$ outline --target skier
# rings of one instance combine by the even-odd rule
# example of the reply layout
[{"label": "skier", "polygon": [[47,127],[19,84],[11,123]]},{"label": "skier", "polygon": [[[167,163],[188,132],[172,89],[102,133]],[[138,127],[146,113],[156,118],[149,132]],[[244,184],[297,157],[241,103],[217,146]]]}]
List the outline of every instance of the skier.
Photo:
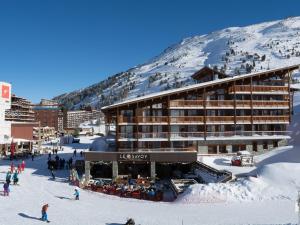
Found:
[{"label": "skier", "polygon": [[48,160],[51,160],[51,152],[49,152],[48,156]]},{"label": "skier", "polygon": [[6,175],[6,183],[10,184],[11,180],[11,173],[9,170]]},{"label": "skier", "polygon": [[76,187],[75,189],[75,194],[74,192],[75,198],[75,200],[79,200],[79,191]]},{"label": "skier", "polygon": [[14,167],[15,169],[13,161],[10,166],[10,170],[12,174],[14,171]]},{"label": "skier", "polygon": [[68,162],[69,168],[70,170],[72,168],[73,160],[71,156]]},{"label": "skier", "polygon": [[34,153],[32,153],[31,156],[32,161],[34,161]]},{"label": "skier", "polygon": [[54,181],[55,179],[55,175],[53,169],[54,169],[52,165],[50,165],[50,169],[51,175],[53,179]]},{"label": "skier", "polygon": [[76,159],[77,152],[76,148],[73,153],[73,157],[75,157]]},{"label": "skier", "polygon": [[83,157],[83,151],[80,151],[80,157]]},{"label": "skier", "polygon": [[22,172],[21,167],[20,163],[19,165],[18,163],[17,169],[19,174]]},{"label": "skier", "polygon": [[42,216],[41,220],[44,221],[49,222],[47,223],[51,222],[48,220],[47,211],[49,206],[50,205],[46,204],[44,205],[43,205],[42,209],[41,213],[42,211]]},{"label": "skier", "polygon": [[26,164],[24,160],[23,160],[21,164],[21,170],[24,171],[25,170],[25,166]]},{"label": "skier", "polygon": [[9,187],[9,183],[4,183],[3,187],[4,191],[4,196],[9,196],[10,188]]},{"label": "skier", "polygon": [[19,181],[18,174],[17,169],[13,175],[13,183],[15,186],[18,182]]}]

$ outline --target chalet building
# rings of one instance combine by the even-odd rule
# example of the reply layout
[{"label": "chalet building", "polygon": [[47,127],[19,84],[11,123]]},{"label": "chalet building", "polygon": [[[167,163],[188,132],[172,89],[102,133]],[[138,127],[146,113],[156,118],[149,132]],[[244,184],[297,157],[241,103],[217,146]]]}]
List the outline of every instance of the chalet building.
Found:
[{"label": "chalet building", "polygon": [[296,70],[300,66],[292,66],[283,68],[242,75],[230,76],[210,68],[206,67],[195,73],[192,77],[196,80],[196,84],[180,88],[152,94],[114,104],[102,108],[107,124],[116,124],[116,152],[89,152],[85,154],[86,165],[89,169],[89,161],[112,160],[113,177],[117,175],[118,168],[124,161],[129,163],[143,161],[149,162],[151,176],[155,176],[155,163],[162,162],[168,163],[196,161],[197,154],[224,154],[233,153],[243,149],[259,153],[265,150],[284,145],[290,137],[287,131],[287,126],[291,121],[293,94],[290,88],[292,70]]}]

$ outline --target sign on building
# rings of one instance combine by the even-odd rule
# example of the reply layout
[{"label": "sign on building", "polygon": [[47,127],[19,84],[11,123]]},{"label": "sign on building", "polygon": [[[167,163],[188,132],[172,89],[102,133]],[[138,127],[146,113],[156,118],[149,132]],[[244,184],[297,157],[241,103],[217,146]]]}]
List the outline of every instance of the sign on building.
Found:
[{"label": "sign on building", "polygon": [[7,143],[9,142],[11,134],[11,124],[9,121],[5,121],[5,111],[6,109],[10,109],[11,105],[11,86],[9,83],[1,82],[0,83],[0,144]]},{"label": "sign on building", "polygon": [[0,105],[2,109],[10,109],[11,105],[11,84],[3,82],[0,82]]},{"label": "sign on building", "polygon": [[139,153],[121,153],[119,154],[118,155],[118,161],[150,161],[150,157],[149,154]]}]

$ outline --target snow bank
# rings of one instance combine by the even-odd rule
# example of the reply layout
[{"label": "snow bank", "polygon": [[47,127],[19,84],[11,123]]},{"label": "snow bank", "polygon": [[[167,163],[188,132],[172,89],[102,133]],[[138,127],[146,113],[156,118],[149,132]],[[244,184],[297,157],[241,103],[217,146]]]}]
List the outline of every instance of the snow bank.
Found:
[{"label": "snow bank", "polygon": [[194,185],[187,189],[187,191],[177,199],[178,202],[185,203],[209,203],[232,202],[254,201],[273,200],[289,200],[294,201],[297,196],[297,192],[300,188],[300,164],[296,163],[276,163],[262,167],[258,173],[258,177],[241,178],[235,182],[227,183],[219,183],[215,184],[213,183],[206,185],[198,184]]}]

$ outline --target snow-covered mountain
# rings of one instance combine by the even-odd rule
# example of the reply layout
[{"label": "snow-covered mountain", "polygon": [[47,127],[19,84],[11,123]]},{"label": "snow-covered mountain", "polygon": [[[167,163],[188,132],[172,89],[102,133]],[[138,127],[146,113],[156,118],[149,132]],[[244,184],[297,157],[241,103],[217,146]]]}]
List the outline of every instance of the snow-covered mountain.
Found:
[{"label": "snow-covered mountain", "polygon": [[300,64],[300,17],[293,17],[282,20],[262,23],[245,27],[232,27],[207,34],[186,38],[179,43],[168,48],[160,54],[146,63],[109,77],[105,80],[86,88],[58,96],[54,98],[69,108],[79,108],[85,105],[92,105],[98,107],[110,104],[121,100],[140,96],[159,91],[176,88],[194,83],[191,76],[195,71],[200,69],[204,66],[211,66],[228,74],[235,75],[276,68],[296,64]]}]

